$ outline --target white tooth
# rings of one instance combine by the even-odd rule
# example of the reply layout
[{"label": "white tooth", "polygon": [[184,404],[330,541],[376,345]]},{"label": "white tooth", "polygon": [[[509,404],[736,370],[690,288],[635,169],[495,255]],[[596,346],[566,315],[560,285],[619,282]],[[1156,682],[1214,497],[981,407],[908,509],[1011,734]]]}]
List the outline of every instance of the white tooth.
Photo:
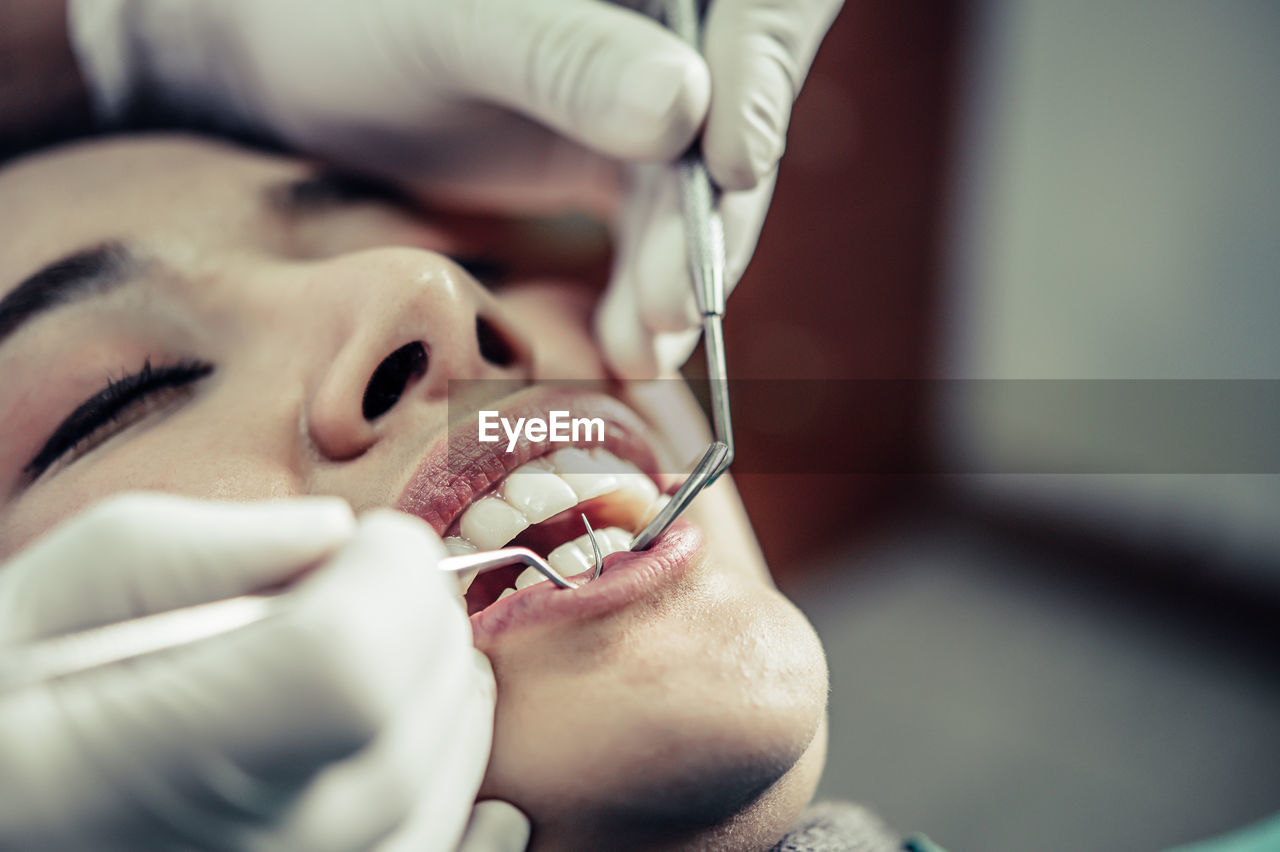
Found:
[{"label": "white tooth", "polygon": [[516,579],[515,584],[515,589],[521,589],[549,579],[544,576],[534,567],[529,567],[522,572]]},{"label": "white tooth", "polygon": [[598,465],[615,470],[638,469],[629,462],[623,460],[608,450],[600,447],[594,447],[585,451]]},{"label": "white tooth", "polygon": [[477,552],[478,548],[473,543],[466,539],[458,536],[449,536],[444,538],[444,544],[449,555],[454,556],[459,555],[463,555]]},{"label": "white tooth", "polygon": [[564,543],[553,549],[546,559],[557,572],[566,577],[581,573],[594,565],[594,559],[590,551],[590,545],[585,534],[579,538]]},{"label": "white tooth", "polygon": [[629,502],[637,513],[645,510],[660,496],[657,487],[649,477],[637,470],[635,473],[623,473],[618,475],[618,485],[614,492],[614,500]]},{"label": "white tooth", "polygon": [[529,525],[529,521],[517,510],[498,497],[484,497],[472,504],[462,515],[459,524],[461,534],[479,549],[484,550],[496,549],[504,546]]},{"label": "white tooth", "polygon": [[478,568],[464,572],[458,573],[456,575],[458,582],[464,596],[471,585],[480,572]]},{"label": "white tooth", "polygon": [[[458,536],[449,536],[444,539],[446,550],[450,556],[464,555],[476,552],[478,549],[473,543],[466,539]],[[479,573],[479,569],[455,574],[463,595],[467,592],[474,579]]]},{"label": "white tooth", "polygon": [[[548,561],[557,571],[566,576],[579,573],[588,569],[594,567],[594,552],[591,546],[589,536],[585,533],[576,538],[557,547],[548,555]],[[621,528],[613,526],[595,530],[602,557],[629,549],[632,534]]]},{"label": "white tooth", "polygon": [[629,549],[633,536],[629,531],[618,527],[609,527],[602,531],[604,540],[600,542],[602,554],[607,555],[611,553],[624,551]]},{"label": "white tooth", "polygon": [[611,474],[617,482],[608,491],[617,494],[621,499],[631,502],[636,509],[646,509],[659,494],[657,485],[635,465],[619,458],[606,450],[594,448],[588,452],[596,469]]},{"label": "white tooth", "polygon": [[534,468],[530,464],[518,469],[508,476],[503,485],[503,499],[523,514],[530,523],[538,523],[577,504],[579,498],[567,482],[546,468]]},{"label": "white tooth", "polygon": [[516,590],[512,588],[508,588],[501,592],[497,599],[499,601],[515,593]]},{"label": "white tooth", "polygon": [[570,487],[574,492],[578,501],[594,498],[614,490],[617,486],[617,477],[614,472],[619,469],[601,461],[584,450],[578,449],[565,449],[552,454],[551,458],[557,473]]},{"label": "white tooth", "polygon": [[610,526],[601,531],[603,538],[600,542],[602,555],[606,556],[612,553],[625,551],[629,548],[633,536],[628,530],[614,526]]},{"label": "white tooth", "polygon": [[646,525],[656,517],[671,501],[671,495],[665,494],[660,494],[650,505],[643,516]]}]

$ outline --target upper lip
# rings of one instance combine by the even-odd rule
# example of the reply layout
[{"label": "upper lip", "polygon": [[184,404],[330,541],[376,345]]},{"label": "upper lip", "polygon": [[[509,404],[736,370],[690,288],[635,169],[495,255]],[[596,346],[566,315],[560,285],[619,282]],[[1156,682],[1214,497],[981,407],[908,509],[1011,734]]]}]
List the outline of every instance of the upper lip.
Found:
[{"label": "upper lip", "polygon": [[[522,437],[512,452],[507,452],[505,439],[497,443],[481,443],[478,439],[477,419],[473,415],[455,427],[433,445],[409,479],[396,505],[399,510],[422,518],[441,536],[476,498],[486,493],[517,467],[551,452],[576,445],[572,443],[530,443]],[[540,388],[522,391],[497,408],[500,416],[513,422],[517,417],[548,417],[551,410],[568,410],[573,416],[600,417],[605,423],[605,441],[579,444],[575,446],[600,447],[636,465],[641,471],[656,479],[658,466],[649,428],[633,410],[614,397],[562,388]]]}]

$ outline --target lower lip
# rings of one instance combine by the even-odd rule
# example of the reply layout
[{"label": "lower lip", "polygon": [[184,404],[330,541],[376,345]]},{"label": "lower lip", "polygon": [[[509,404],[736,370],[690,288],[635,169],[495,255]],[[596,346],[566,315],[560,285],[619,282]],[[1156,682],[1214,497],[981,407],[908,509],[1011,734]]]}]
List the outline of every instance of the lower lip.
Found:
[{"label": "lower lip", "polygon": [[583,620],[603,616],[677,585],[695,562],[706,544],[701,532],[684,520],[671,526],[647,551],[615,553],[605,557],[601,577],[591,581],[591,570],[569,578],[578,588],[571,590],[561,589],[548,581],[529,586],[469,617],[477,647],[502,634],[527,627],[565,620]]}]

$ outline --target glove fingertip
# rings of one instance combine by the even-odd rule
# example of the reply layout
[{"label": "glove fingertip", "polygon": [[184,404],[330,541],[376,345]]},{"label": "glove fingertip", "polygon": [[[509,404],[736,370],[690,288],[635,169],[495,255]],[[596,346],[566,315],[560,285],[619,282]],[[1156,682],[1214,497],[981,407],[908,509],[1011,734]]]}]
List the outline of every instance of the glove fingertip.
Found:
[{"label": "glove fingertip", "polygon": [[523,813],[512,804],[501,800],[491,799],[476,803],[466,835],[458,852],[522,852],[527,846],[530,836],[530,823]]},{"label": "glove fingertip", "polygon": [[666,160],[677,156],[689,146],[702,126],[710,103],[711,83],[710,74],[701,57],[680,45],[680,51],[654,56],[635,63],[623,75],[616,89],[611,92],[610,125],[618,129],[617,141],[610,140],[607,145],[621,155],[636,159]]},{"label": "glove fingertip", "polygon": [[330,496],[309,496],[269,505],[276,516],[272,519],[281,524],[294,525],[310,533],[331,537],[336,543],[350,536],[356,525],[356,519],[350,504],[342,498]]},{"label": "glove fingertip", "polygon": [[655,378],[658,374],[658,366],[652,350],[651,335],[641,327],[638,318],[628,323],[623,317],[614,315],[597,322],[597,336],[606,362],[611,372],[619,378],[630,380],[642,380]]},{"label": "glove fingertip", "polygon": [[660,375],[675,375],[683,364],[687,361],[697,345],[701,330],[695,328],[686,331],[666,332],[655,335],[653,346],[655,361]]},{"label": "glove fingertip", "polygon": [[645,334],[640,322],[634,283],[626,271],[616,271],[596,309],[593,321],[595,335],[608,368],[615,376],[625,379],[638,379],[653,378],[654,371],[646,368],[643,357]]},{"label": "glove fingertip", "polygon": [[639,347],[625,348],[615,345],[605,345],[606,360],[612,372],[620,378],[633,381],[639,381],[657,378],[660,373],[656,359],[651,351]]},{"label": "glove fingertip", "polygon": [[125,23],[124,4],[118,0],[69,0],[66,9],[68,36],[95,115],[102,124],[118,124],[124,117],[127,109],[130,89],[133,83],[133,65]]},{"label": "glove fingertip", "polygon": [[749,16],[743,20],[723,9],[717,26],[708,35],[707,52],[717,95],[709,113],[703,143],[709,170],[719,186],[730,191],[751,189],[773,170],[782,155],[794,100],[808,64],[797,57],[799,37],[786,26],[763,26]]},{"label": "glove fingertip", "polygon": [[761,181],[775,170],[785,150],[785,130],[789,115],[781,119],[782,129],[776,128],[777,120],[761,116],[736,122],[732,126],[728,122],[712,121],[704,137],[703,148],[709,172],[717,185],[725,191],[740,191],[754,189]]}]

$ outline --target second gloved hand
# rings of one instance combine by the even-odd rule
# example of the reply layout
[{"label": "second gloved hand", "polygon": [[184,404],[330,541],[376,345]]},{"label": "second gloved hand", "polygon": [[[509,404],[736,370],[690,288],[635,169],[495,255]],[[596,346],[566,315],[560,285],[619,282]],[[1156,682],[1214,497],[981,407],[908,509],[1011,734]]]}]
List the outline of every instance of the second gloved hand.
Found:
[{"label": "second gloved hand", "polygon": [[53,849],[123,848],[370,849],[454,850],[461,836],[488,760],[494,704],[492,675],[484,658],[476,652],[451,579],[431,568],[444,552],[438,538],[420,521],[392,512],[374,512],[356,521],[342,501],[317,499],[241,504],[213,503],[156,495],[116,497],[63,524],[0,569],[0,654],[5,646],[293,582],[289,606],[267,621],[191,645],[0,695],[0,847]]},{"label": "second gloved hand", "polygon": [[467,203],[522,209],[581,205],[624,188],[617,233],[620,251],[614,277],[596,323],[609,362],[621,375],[639,378],[669,371],[685,360],[697,336],[674,178],[666,170],[642,168],[624,178],[620,163],[668,162],[687,148],[700,131],[710,174],[723,189],[729,287],[736,283],[751,256],[768,207],[795,96],[842,0],[712,0],[706,13],[702,56],[652,19],[664,6],[657,0],[270,0],[70,0],[70,25],[81,68],[100,112],[116,123],[139,113],[269,136],[303,152],[404,178]]},{"label": "second gloved hand", "polygon": [[[783,152],[792,104],[805,79],[820,42],[841,6],[841,0],[712,0],[708,5],[702,32],[702,47],[711,77],[712,96],[699,145],[712,179],[724,192],[721,198],[726,254],[725,283],[729,292],[737,285],[752,255],[772,198],[778,162]],[[643,164],[630,169],[617,235],[618,249],[612,279],[596,316],[597,335],[614,370],[627,378],[644,378],[670,373],[686,361],[699,337],[699,320],[690,272],[677,174],[665,165]],[[672,1],[652,4],[662,8]]]}]

